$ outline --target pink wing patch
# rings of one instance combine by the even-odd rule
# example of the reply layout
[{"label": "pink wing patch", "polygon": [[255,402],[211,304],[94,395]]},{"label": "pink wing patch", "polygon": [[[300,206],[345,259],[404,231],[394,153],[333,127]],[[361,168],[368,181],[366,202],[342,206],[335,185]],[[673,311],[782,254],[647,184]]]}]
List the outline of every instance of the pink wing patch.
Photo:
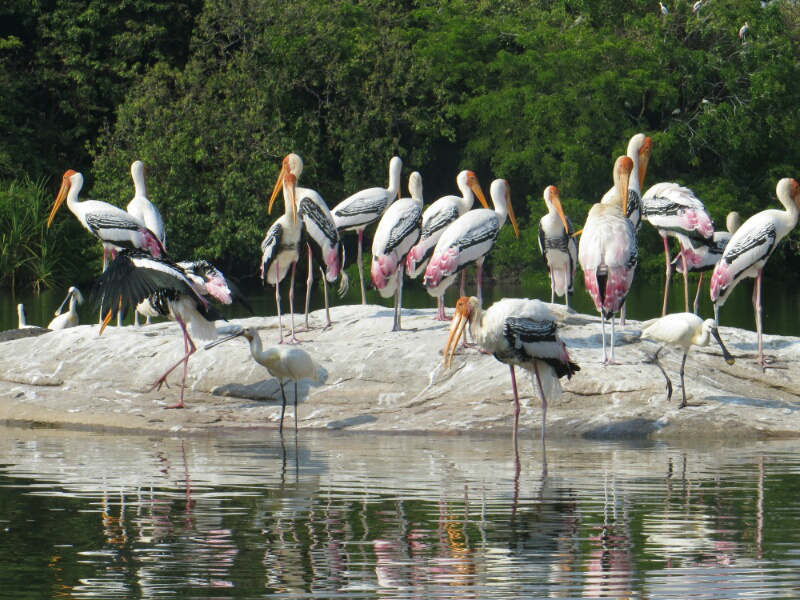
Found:
[{"label": "pink wing patch", "polygon": [[333,249],[329,250],[325,257],[326,267],[327,267],[326,274],[326,279],[330,282],[335,281],[339,275],[340,267],[338,251],[338,247]]},{"label": "pink wing patch", "polygon": [[730,264],[729,264],[723,259],[718,262],[713,271],[710,286],[711,301],[716,301],[733,280],[733,271]]},{"label": "pink wing patch", "polygon": [[619,311],[626,297],[632,283],[633,273],[631,270],[620,267],[609,269],[606,285],[604,302],[601,303],[601,297],[597,279],[596,272],[585,272],[584,277],[586,288],[593,300],[596,308],[598,312],[615,313]]},{"label": "pink wing patch", "polygon": [[706,239],[712,239],[714,231],[713,224],[708,214],[703,211],[692,209],[687,209],[679,215],[679,226],[688,232],[696,231]]},{"label": "pink wing patch", "polygon": [[397,262],[393,255],[383,255],[374,257],[371,268],[371,276],[373,283],[378,290],[383,289],[387,284],[388,279],[397,271]]},{"label": "pink wing patch", "polygon": [[415,245],[409,252],[406,259],[406,270],[410,272],[414,270],[416,267],[417,262],[421,259],[422,255],[422,250],[419,246]]},{"label": "pink wing patch", "polygon": [[224,304],[231,304],[232,300],[231,292],[227,285],[226,281],[222,278],[218,276],[214,276],[207,280],[205,284],[206,291],[212,296]]},{"label": "pink wing patch", "polygon": [[441,254],[432,258],[426,269],[424,281],[425,287],[435,287],[441,282],[443,278],[450,275],[455,272],[458,266],[458,251],[456,247],[449,247]]}]

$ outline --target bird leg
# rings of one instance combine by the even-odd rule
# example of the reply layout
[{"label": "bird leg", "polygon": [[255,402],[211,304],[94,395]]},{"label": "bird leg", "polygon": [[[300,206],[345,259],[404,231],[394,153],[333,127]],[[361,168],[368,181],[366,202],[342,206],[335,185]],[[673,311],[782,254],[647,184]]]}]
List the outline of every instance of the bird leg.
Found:
[{"label": "bird leg", "polygon": [[681,256],[683,267],[684,291],[685,308],[685,312],[688,312],[688,269],[685,252],[681,251]]},{"label": "bird leg", "polygon": [[649,360],[650,363],[655,364],[662,373],[665,379],[666,383],[667,402],[670,401],[673,390],[671,381],[663,367],[662,367],[658,361],[658,356],[662,349],[663,351],[663,347],[662,345]]},{"label": "bird leg", "polygon": [[626,314],[626,301],[623,301],[623,303],[620,309],[620,326],[623,327],[625,326]]},{"label": "bird leg", "polygon": [[483,261],[479,259],[476,263],[477,269],[477,273],[476,277],[477,281],[477,296],[478,300],[482,303],[482,267]]},{"label": "bird leg", "polygon": [[323,285],[324,302],[326,315],[326,324],[323,330],[331,327],[332,323],[330,315],[329,302],[327,282],[324,271],[320,265],[321,280]]},{"label": "bird leg", "polygon": [[275,294],[277,314],[279,323],[279,344],[283,344],[283,332],[282,328],[281,307],[279,287],[280,281],[279,276],[279,272],[278,259],[275,262]]},{"label": "bird leg", "polygon": [[699,306],[699,298],[703,280],[704,273],[701,271],[699,275],[699,278],[695,297],[693,305],[693,310],[694,314],[698,314]]},{"label": "bird leg", "polygon": [[601,335],[603,354],[603,359],[602,364],[606,365],[608,361],[607,356],[606,349],[605,326],[605,314],[601,307]]},{"label": "bird leg", "polygon": [[520,409],[518,394],[518,390],[516,381],[515,372],[513,364],[509,364],[511,376],[512,388],[514,399],[514,422],[512,432],[512,442],[515,454],[518,458],[518,425]]},{"label": "bird leg", "polygon": [[662,316],[665,316],[667,311],[668,297],[668,293],[672,270],[668,240],[667,236],[662,236],[664,247],[666,266],[666,277],[664,295],[662,307]]},{"label": "bird leg", "polygon": [[404,272],[404,268],[401,264],[398,269],[397,274],[399,278],[399,283],[395,295],[395,306],[394,323],[392,331],[402,331],[401,322],[402,298],[402,292]]},{"label": "bird leg", "polygon": [[554,286],[554,279],[552,269],[549,270],[549,271],[551,286],[551,298],[550,303],[553,304],[554,302],[555,297]]},{"label": "bird leg", "polygon": [[465,291],[466,279],[466,271],[464,268],[461,273],[460,283],[459,296],[460,297],[462,297],[466,295]]},{"label": "bird leg", "polygon": [[363,236],[363,229],[358,229],[358,241],[357,260],[359,275],[361,289],[361,293],[362,305],[366,304],[364,279],[363,268],[362,248]]},{"label": "bird leg", "polygon": [[452,319],[447,317],[445,313],[444,296],[443,294],[437,298],[437,315],[434,320],[443,321],[447,321]]},{"label": "bird leg", "polygon": [[611,336],[610,340],[611,352],[611,358],[609,362],[611,364],[616,364],[615,357],[615,318],[612,312],[611,319]]},{"label": "bird leg", "polygon": [[542,472],[543,476],[547,476],[546,451],[545,446],[546,424],[547,400],[544,392],[537,361],[534,360],[534,372],[542,403],[542,423],[541,440],[542,450],[543,470]]},{"label": "bird leg", "polygon": [[295,336],[294,313],[293,307],[294,293],[294,288],[295,274],[297,262],[296,261],[292,263],[291,271],[290,288],[289,298],[290,304],[290,311],[291,333],[290,343],[299,343],[299,340]]},{"label": "bird leg", "polygon": [[283,381],[279,379],[279,383],[282,397],[282,402],[281,415],[279,427],[279,433],[282,435],[284,417],[286,405],[286,398],[285,394]]},{"label": "bird leg", "polygon": [[719,328],[719,306],[717,302],[714,302],[714,315],[715,327]]},{"label": "bird leg", "polygon": [[758,271],[753,293],[753,303],[755,315],[758,341],[758,346],[759,364],[764,372],[766,368],[766,364],[763,352],[762,333],[762,317],[761,294],[761,282],[763,269]]},{"label": "bird leg", "polygon": [[294,418],[295,430],[295,434],[297,434],[298,426],[297,412],[298,396],[297,386],[297,382],[295,379],[294,384]]},{"label": "bird leg", "polygon": [[[313,281],[312,251],[310,246],[307,242],[308,274],[306,284],[305,307],[305,326],[306,330],[310,329],[308,320],[309,312],[311,288]],[[324,281],[324,274],[323,279]]]},{"label": "bird leg", "polygon": [[687,405],[684,378],[684,370],[687,357],[688,351],[684,351],[684,352],[681,364],[680,374],[682,390],[682,401],[678,408],[680,409],[685,407]]},{"label": "bird leg", "polygon": [[166,384],[166,379],[169,374],[183,362],[184,368],[179,402],[165,408],[185,408],[184,401],[184,395],[185,381],[189,357],[196,351],[196,347],[188,333],[186,325],[182,319],[176,315],[176,320],[182,329],[184,340],[185,355],[173,365],[158,379],[154,383],[148,390],[148,392],[152,391],[156,389],[160,390],[161,386]]}]

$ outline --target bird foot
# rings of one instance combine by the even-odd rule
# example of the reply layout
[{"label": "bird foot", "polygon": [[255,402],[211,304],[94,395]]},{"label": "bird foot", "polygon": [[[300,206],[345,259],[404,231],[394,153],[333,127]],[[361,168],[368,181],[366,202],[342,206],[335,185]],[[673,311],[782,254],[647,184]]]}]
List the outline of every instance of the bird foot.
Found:
[{"label": "bird foot", "polygon": [[442,315],[436,315],[434,318],[435,321],[447,322],[452,321],[452,316]]},{"label": "bird foot", "polygon": [[150,392],[156,390],[160,391],[162,385],[169,389],[169,386],[166,379],[166,375],[160,378],[153,383],[151,387],[146,391]]},{"label": "bird foot", "polygon": [[181,401],[175,404],[171,405],[165,407],[165,409],[184,409],[185,405],[182,400]]}]

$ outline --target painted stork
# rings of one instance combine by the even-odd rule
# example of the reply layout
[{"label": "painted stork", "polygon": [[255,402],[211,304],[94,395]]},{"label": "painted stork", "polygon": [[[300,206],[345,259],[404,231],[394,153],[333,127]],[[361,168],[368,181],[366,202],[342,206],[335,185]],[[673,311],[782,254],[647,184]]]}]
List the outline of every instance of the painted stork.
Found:
[{"label": "painted stork", "polygon": [[620,310],[630,289],[638,259],[636,236],[632,222],[626,216],[626,204],[628,196],[628,181],[634,162],[627,156],[620,156],[614,165],[614,179],[620,205],[598,203],[592,206],[583,229],[579,245],[578,258],[584,273],[585,286],[601,315],[603,358],[603,364],[608,363],[605,339],[605,320],[611,318],[611,362],[614,363],[614,314]]},{"label": "painted stork", "polygon": [[660,10],[662,15],[662,16],[666,16],[670,13],[669,12],[668,8],[662,3],[664,2],[659,1]]},{"label": "painted stork", "polygon": [[[633,224],[635,229],[638,233],[642,217],[642,190],[652,149],[652,142],[651,138],[642,133],[638,133],[630,138],[625,154],[633,161],[633,167],[628,182],[628,193],[626,215]],[[601,199],[602,204],[619,204],[616,186],[612,186]]]},{"label": "painted stork", "polygon": [[402,160],[397,156],[393,156],[389,163],[389,183],[387,188],[375,187],[359,191],[343,200],[331,211],[337,228],[341,231],[356,230],[358,238],[357,258],[361,290],[362,304],[366,304],[363,268],[363,234],[366,227],[379,220],[387,208],[398,196],[400,189],[400,179],[402,167]]},{"label": "painted stork", "polygon": [[47,226],[50,226],[59,208],[65,200],[68,207],[83,226],[104,244],[104,270],[105,268],[106,250],[113,252],[123,248],[144,250],[157,258],[165,256],[165,249],[157,235],[147,228],[142,221],[122,209],[102,201],[92,200],[79,201],[78,197],[84,182],[82,174],[71,169],[64,173],[61,186],[49,216]]},{"label": "painted stork", "polygon": [[265,367],[272,376],[278,378],[282,397],[282,405],[279,431],[282,432],[286,403],[284,384],[286,380],[294,380],[295,431],[297,431],[297,382],[304,379],[310,379],[318,384],[323,384],[326,376],[324,369],[305,351],[297,347],[273,346],[262,349],[261,339],[254,328],[244,328],[228,336],[206,345],[207,350],[221,343],[239,336],[245,337],[249,341],[251,355],[256,362]]},{"label": "painted stork", "polygon": [[379,221],[372,243],[371,280],[382,297],[394,296],[394,318],[392,332],[401,330],[402,289],[407,255],[420,238],[422,223],[423,201],[421,175],[415,171],[410,174],[408,185],[411,198],[402,198],[391,204]]},{"label": "painted stork", "polygon": [[693,305],[693,313],[698,314],[700,292],[705,272],[713,269],[721,257],[726,246],[731,236],[741,225],[742,221],[738,212],[730,212],[726,219],[726,231],[715,231],[711,241],[691,240],[681,235],[677,236],[682,250],[672,261],[671,265],[673,270],[677,270],[682,273],[686,270],[700,273]]},{"label": "painted stork", "polygon": [[742,25],[738,31],[738,36],[740,40],[744,43],[749,32],[749,24],[746,20],[745,23]]},{"label": "painted stork", "polygon": [[[683,408],[687,405],[684,378],[684,370],[689,349],[692,345],[701,346],[707,346],[710,341],[710,335],[714,337],[721,349],[725,360],[730,365],[734,364],[734,359],[727,350],[720,336],[716,325],[713,319],[704,320],[695,314],[685,312],[670,314],[645,323],[641,337],[679,348],[683,350],[680,373],[682,392],[682,401],[678,408]],[[664,369],[658,362],[658,354],[663,349],[662,345],[651,359],[661,371],[666,380],[667,401],[671,400],[672,390],[672,384]]]},{"label": "painted stork", "polygon": [[458,342],[468,324],[473,339],[484,352],[491,353],[499,361],[509,365],[514,401],[513,445],[516,457],[518,424],[520,407],[514,367],[519,366],[529,371],[538,389],[542,403],[542,444],[544,449],[547,402],[557,398],[561,391],[559,379],[565,376],[571,378],[580,368],[576,363],[572,362],[563,341],[558,337],[556,320],[546,305],[538,300],[524,299],[503,299],[495,303],[484,312],[481,308],[481,301],[475,297],[461,297],[457,302],[447,342],[443,352],[443,366],[450,368]]},{"label": "painted stork", "polygon": [[549,212],[540,219],[538,233],[539,249],[545,258],[550,275],[551,287],[551,304],[556,296],[565,296],[565,305],[569,308],[569,296],[573,291],[573,283],[577,267],[577,245],[572,224],[563,211],[557,186],[550,185],[544,191],[543,197]]},{"label": "painted stork", "polygon": [[[298,215],[302,221],[306,238],[306,246],[308,254],[308,270],[305,305],[305,327],[309,329],[308,320],[311,288],[313,284],[313,263],[315,259],[319,266],[323,284],[324,301],[327,321],[326,327],[331,326],[327,284],[340,278],[338,293],[340,297],[346,293],[349,286],[349,280],[339,259],[339,253],[343,248],[339,233],[327,204],[317,191],[295,185],[294,191]],[[294,175],[296,184],[303,170],[303,161],[299,155],[292,153],[284,157],[279,181],[283,181],[284,174],[289,173]]]},{"label": "painted stork", "polygon": [[[472,170],[463,170],[457,175],[456,182],[462,196],[450,195],[444,196],[436,200],[423,212],[421,236],[419,241],[409,252],[406,265],[406,271],[409,277],[414,278],[425,271],[436,244],[447,226],[472,208],[476,195],[484,208],[489,208],[477,178]],[[444,298],[440,295],[438,302],[437,320],[446,320],[444,309]],[[465,271],[462,271],[462,294],[464,286]]]},{"label": "painted stork", "polygon": [[[662,238],[664,247],[666,268],[665,288],[662,306],[662,317],[666,314],[668,299],[668,292],[672,271],[668,237],[682,236],[687,239],[707,242],[712,239],[714,231],[713,223],[702,202],[697,198],[692,190],[673,182],[663,182],[654,185],[647,190],[642,199],[644,219],[657,229]],[[684,294],[685,304],[684,308],[688,313],[688,277],[684,271]]]},{"label": "painted stork", "polygon": [[731,237],[723,253],[712,274],[710,289],[711,299],[714,304],[715,321],[718,325],[719,308],[723,305],[738,282],[745,277],[756,277],[753,293],[753,302],[758,339],[759,363],[764,370],[766,365],[763,353],[761,306],[761,284],[763,268],[780,241],[796,226],[800,212],[800,184],[792,178],[783,178],[776,184],[776,196],[786,210],[769,209],[759,212],[747,219]]},{"label": "painted stork", "polygon": [[277,194],[282,188],[285,211],[271,226],[261,244],[262,255],[260,273],[262,281],[274,286],[279,327],[279,343],[283,343],[284,339],[283,333],[279,286],[291,266],[289,301],[291,320],[291,343],[299,342],[295,336],[293,303],[294,299],[294,277],[300,250],[302,233],[302,223],[297,217],[296,184],[298,179],[294,173],[282,167],[268,204],[268,210],[270,214]]},{"label": "painted stork", "polygon": [[[77,310],[77,306],[84,301],[83,297],[77,287],[71,285],[63,302],[55,312],[55,316],[50,322],[47,327],[52,330],[71,328],[79,325],[79,318]],[[65,305],[69,302],[68,310],[63,312]]]},{"label": "painted stork", "polygon": [[[165,316],[178,323],[183,333],[185,354],[156,380],[148,391],[159,389],[166,381],[167,376],[180,365],[184,365],[179,402],[166,408],[185,408],[184,399],[185,381],[189,357],[197,350],[192,337],[206,340],[216,338],[215,321],[223,317],[203,296],[206,292],[224,304],[230,304],[232,299],[230,290],[218,271],[208,275],[204,286],[198,289],[195,277],[191,277],[178,265],[165,258],[157,259],[139,250],[124,250],[110,263],[106,271],[96,280],[92,294],[101,311],[108,311],[100,331],[101,335],[113,313],[139,305],[144,314]],[[141,304],[147,299],[147,308]]]},{"label": "painted stork", "polygon": [[459,272],[472,262],[477,262],[477,298],[482,299],[481,283],[483,262],[494,245],[500,229],[508,218],[511,223],[516,237],[520,236],[510,197],[509,183],[504,179],[495,179],[490,186],[490,194],[495,209],[477,209],[468,211],[453,222],[445,229],[436,245],[425,272],[424,285],[431,296],[440,298],[452,283]]}]

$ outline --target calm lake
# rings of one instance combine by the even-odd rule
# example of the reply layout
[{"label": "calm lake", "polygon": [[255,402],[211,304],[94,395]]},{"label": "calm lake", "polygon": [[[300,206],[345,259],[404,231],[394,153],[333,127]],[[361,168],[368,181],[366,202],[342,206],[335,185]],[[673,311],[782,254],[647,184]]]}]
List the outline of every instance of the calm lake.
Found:
[{"label": "calm lake", "polygon": [[[777,274],[765,274],[762,298],[764,333],[800,336],[800,291],[791,286],[777,285]],[[11,297],[8,293],[0,298],[0,330],[17,327],[16,303],[23,302],[29,324],[47,326],[67,292],[48,290],[37,296],[30,294]],[[628,316],[633,319],[644,320],[660,316],[663,293],[663,279],[649,282],[637,277],[628,298]],[[755,327],[751,296],[754,279],[748,279],[738,285],[720,312],[721,325],[740,327],[754,331]],[[503,297],[532,297],[549,301],[550,293],[549,282],[526,282],[522,284],[484,285],[484,306]],[[274,288],[270,286],[264,287],[251,281],[249,285],[242,285],[244,292],[256,315],[272,316],[276,314]],[[420,281],[407,279],[403,294],[403,306],[411,308],[436,307],[436,301],[423,289]],[[584,287],[579,271],[570,305],[581,313],[596,314],[594,306]],[[332,288],[329,292],[332,305],[360,303],[360,295],[357,270],[351,268],[350,289],[344,298],[338,298]],[[683,283],[679,274],[673,281],[670,291],[670,312],[683,311]],[[701,296],[700,315],[713,318],[713,310],[708,291],[708,276],[705,276]],[[295,310],[302,314],[305,300],[305,273],[298,273]],[[235,304],[220,311],[229,319],[250,315],[241,305]],[[311,302],[312,310],[324,307],[321,287],[318,280],[312,292]],[[368,303],[392,306],[392,299],[382,299],[375,290],[367,290]],[[79,311],[83,323],[96,322],[97,314],[85,304]],[[451,310],[458,296],[458,288],[454,285],[448,291],[446,298],[447,305]],[[466,293],[475,294],[474,267],[468,270]],[[281,288],[283,310],[288,311],[288,283],[284,283]],[[690,282],[690,305],[693,300],[696,283],[696,275]],[[369,283],[369,272],[365,275]],[[125,321],[132,322],[130,316]]]},{"label": "calm lake", "polygon": [[541,478],[542,453],[538,440],[521,439],[522,472],[516,476],[506,436],[412,436],[303,431],[282,441],[274,430],[215,437],[164,438],[31,428],[2,428],[0,446],[0,597],[9,598],[448,598],[788,598],[800,595],[800,456],[793,441],[722,444],[706,441],[684,446],[655,442],[547,441],[548,477]]}]

